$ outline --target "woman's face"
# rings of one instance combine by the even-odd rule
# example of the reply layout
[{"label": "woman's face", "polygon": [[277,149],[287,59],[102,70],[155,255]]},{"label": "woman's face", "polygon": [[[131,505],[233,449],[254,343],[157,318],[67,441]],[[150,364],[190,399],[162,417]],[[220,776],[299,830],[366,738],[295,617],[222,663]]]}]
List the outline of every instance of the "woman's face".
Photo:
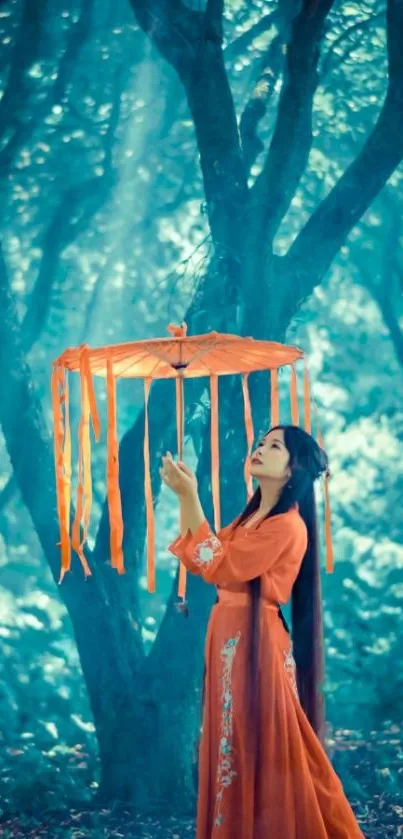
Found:
[{"label": "woman's face", "polygon": [[262,438],[254,452],[252,453],[250,471],[252,476],[257,479],[268,478],[283,481],[289,477],[290,471],[288,467],[289,461],[289,453],[285,445],[284,438],[284,433],[282,429],[274,429]]}]

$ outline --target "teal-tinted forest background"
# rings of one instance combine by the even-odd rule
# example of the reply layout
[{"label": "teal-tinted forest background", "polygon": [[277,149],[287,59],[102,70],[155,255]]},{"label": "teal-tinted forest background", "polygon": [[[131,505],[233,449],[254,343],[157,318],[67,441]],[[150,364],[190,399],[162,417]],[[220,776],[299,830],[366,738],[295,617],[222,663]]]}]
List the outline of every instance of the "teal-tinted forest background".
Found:
[{"label": "teal-tinted forest background", "polygon": [[[118,413],[127,574],[119,578],[108,564],[108,528],[105,513],[105,434],[93,453],[94,507],[87,555],[96,572],[86,583],[78,563],[60,588],[51,429],[50,364],[68,345],[110,343],[165,335],[168,322],[187,321],[189,335],[215,330],[296,343],[309,354],[314,395],[331,462],[335,573],[323,578],[327,671],[326,688],[329,752],[367,837],[398,836],[402,818],[402,672],[398,650],[402,641],[403,341],[403,5],[401,0],[280,0],[0,0],[0,740],[0,809],[2,836],[129,837],[192,836],[196,776],[194,763],[204,635],[213,594],[199,580],[189,583],[189,620],[175,612],[175,564],[165,548],[177,529],[177,510],[168,490],[161,490],[158,469],[162,452],[175,449],[174,383],[154,384],[150,401],[153,490],[156,501],[158,589],[154,597],[146,593],[143,479],[143,392],[140,382],[118,383]],[[240,382],[231,378],[220,385],[222,511],[224,523],[244,506],[243,461],[245,451]],[[203,504],[211,517],[209,399],[203,379],[186,387],[186,461],[197,470]],[[256,431],[268,423],[268,389],[264,376],[250,377]],[[72,428],[78,428],[78,388],[72,384]],[[287,418],[287,380],[282,377],[282,417]],[[96,389],[105,430],[103,383]]]}]

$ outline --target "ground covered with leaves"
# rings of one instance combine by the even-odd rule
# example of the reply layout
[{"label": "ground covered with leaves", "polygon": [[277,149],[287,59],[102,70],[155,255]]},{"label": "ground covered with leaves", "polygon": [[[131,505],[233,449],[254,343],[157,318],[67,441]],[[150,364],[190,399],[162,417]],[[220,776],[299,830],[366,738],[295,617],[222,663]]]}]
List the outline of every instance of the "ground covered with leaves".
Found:
[{"label": "ground covered with leaves", "polygon": [[[23,750],[7,750],[3,752],[1,773],[3,793],[14,790],[14,795],[8,798],[8,808],[3,809],[0,824],[0,839],[17,839],[21,836],[45,839],[60,837],[64,839],[183,839],[194,836],[195,829],[194,820],[169,817],[159,817],[136,813],[128,807],[117,802],[109,808],[96,807],[91,801],[94,783],[89,781],[88,769],[92,763],[91,756],[79,747],[64,755],[64,759],[54,756],[49,758],[48,771],[44,774],[36,773],[24,774],[27,770]],[[386,839],[403,836],[403,812],[401,788],[402,766],[402,747],[396,730],[385,729],[382,733],[370,732],[367,740],[359,739],[356,732],[338,731],[328,741],[328,750],[334,765],[341,777],[366,839]],[[82,801],[69,800],[67,793],[74,791],[82,795]],[[23,789],[26,795],[24,812],[20,810]]]},{"label": "ground covered with leaves", "polygon": [[[62,810],[36,817],[32,814],[10,819],[4,822],[0,829],[1,839],[17,839],[21,836],[49,839],[60,836],[64,839],[186,839],[195,835],[195,825],[193,820],[173,818],[159,818],[137,815],[123,808],[114,810],[102,809],[96,811],[85,809],[77,810]],[[366,814],[362,813],[362,808],[355,807],[360,825],[367,839],[386,839],[403,836],[403,808],[393,801],[393,796],[383,796],[372,802],[373,809],[366,808]]]}]

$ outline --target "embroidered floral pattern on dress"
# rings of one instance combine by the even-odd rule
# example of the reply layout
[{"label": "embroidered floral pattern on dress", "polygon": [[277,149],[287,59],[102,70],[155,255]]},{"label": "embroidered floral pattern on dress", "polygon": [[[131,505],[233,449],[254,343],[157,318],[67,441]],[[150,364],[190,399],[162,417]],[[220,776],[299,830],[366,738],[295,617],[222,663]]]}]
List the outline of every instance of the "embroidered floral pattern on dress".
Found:
[{"label": "embroidered floral pattern on dress", "polygon": [[205,540],[197,544],[194,549],[193,560],[196,565],[200,566],[210,564],[214,559],[218,555],[222,552],[222,544],[212,532]]},{"label": "embroidered floral pattern on dress", "polygon": [[289,649],[283,651],[284,657],[284,663],[285,669],[290,679],[293,690],[295,695],[298,700],[299,698],[297,685],[296,674],[296,665],[295,660],[293,654],[293,646],[291,642]]},{"label": "embroidered floral pattern on dress", "polygon": [[228,640],[221,651],[220,655],[223,667],[221,680],[222,688],[222,707],[220,740],[217,773],[217,792],[215,805],[214,826],[218,827],[225,823],[221,808],[225,791],[231,784],[233,779],[237,774],[233,767],[233,760],[234,754],[232,742],[233,727],[232,671],[237,645],[241,636],[239,631],[236,636]]}]

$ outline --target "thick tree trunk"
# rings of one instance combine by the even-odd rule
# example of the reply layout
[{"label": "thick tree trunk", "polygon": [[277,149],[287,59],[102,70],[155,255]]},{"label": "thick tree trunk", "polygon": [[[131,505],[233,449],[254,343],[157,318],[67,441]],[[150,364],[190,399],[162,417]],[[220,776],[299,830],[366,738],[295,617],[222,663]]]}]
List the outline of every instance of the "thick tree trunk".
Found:
[{"label": "thick tree trunk", "polygon": [[[105,702],[97,725],[102,769],[99,797],[102,802],[117,798],[129,801],[139,808],[175,813],[187,813],[195,806],[195,790],[196,752],[199,729],[205,631],[210,611],[215,599],[215,590],[190,574],[188,581],[189,618],[185,618],[175,610],[175,587],[159,632],[151,652],[135,679],[135,690],[130,708],[120,706],[116,719],[108,712],[108,697]],[[236,378],[220,381],[221,484],[222,520],[228,523],[246,504],[246,489],[243,479],[243,465],[246,452],[246,442],[243,424],[243,403],[240,380]],[[206,424],[198,472],[199,490],[206,515],[212,523],[210,492],[210,425]],[[255,393],[255,407],[268,424],[268,386]],[[87,680],[92,666],[90,650],[89,659],[82,663]],[[125,687],[124,696],[130,695],[130,680]]]},{"label": "thick tree trunk", "polygon": [[170,814],[189,813],[194,810],[196,795],[196,739],[199,719],[198,704],[191,695],[179,696],[174,684],[169,691],[169,681],[157,692],[157,686],[161,687],[156,673],[155,678],[147,684],[137,681],[136,687],[132,684],[132,702],[127,705],[121,704],[118,709],[104,707],[97,731],[101,768],[100,786],[97,796],[98,804],[107,805],[114,801],[127,802],[138,810]]},{"label": "thick tree trunk", "polygon": [[[190,616],[187,620],[175,610],[176,592],[172,595],[157,639],[148,660],[144,658],[135,601],[127,592],[137,576],[135,567],[124,577],[118,578],[102,560],[107,558],[108,533],[104,531],[96,552],[96,562],[91,558],[93,576],[85,581],[77,561],[61,586],[60,593],[70,616],[89,697],[98,739],[101,767],[99,799],[105,802],[115,798],[148,809],[154,807],[174,812],[189,811],[195,801],[194,765],[205,628],[215,592],[195,578],[189,579]],[[56,584],[59,576],[60,559],[55,511],[54,474],[50,441],[22,348],[20,329],[8,284],[6,269],[0,253],[0,362],[3,372],[0,378],[0,419],[14,472]],[[210,496],[210,426],[207,422],[198,473],[200,490],[206,513],[212,522]],[[221,414],[233,415],[234,406],[232,398],[223,400]],[[142,483],[140,474],[130,488],[140,496]],[[165,439],[174,429],[165,423],[160,431]],[[242,436],[238,459],[242,464],[246,444]],[[133,530],[130,543],[140,553]],[[13,406],[18,406],[17,420]],[[235,446],[231,446],[231,461]]]}]

